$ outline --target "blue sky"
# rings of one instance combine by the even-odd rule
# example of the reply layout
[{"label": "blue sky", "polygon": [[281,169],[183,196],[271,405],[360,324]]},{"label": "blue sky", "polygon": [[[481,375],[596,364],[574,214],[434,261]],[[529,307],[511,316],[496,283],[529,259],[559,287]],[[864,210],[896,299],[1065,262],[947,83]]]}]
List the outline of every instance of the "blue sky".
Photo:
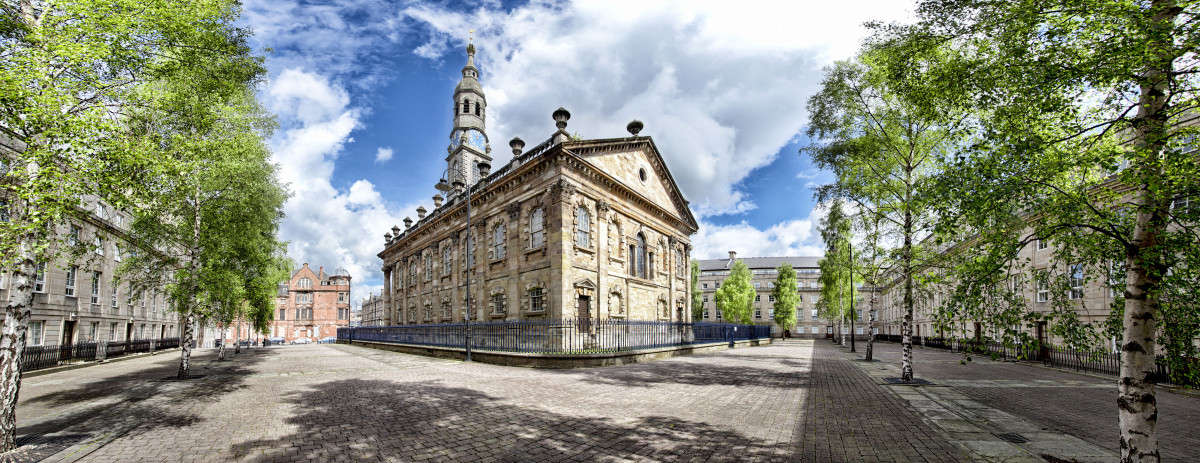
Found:
[{"label": "blue sky", "polygon": [[281,126],[270,143],[283,178],[292,191],[281,233],[295,262],[349,270],[354,278],[355,301],[382,288],[379,253],[384,233],[423,206],[432,210],[433,187],[445,168],[453,89],[461,76],[469,29],[475,29],[476,62],[488,101],[488,132],[497,168],[510,159],[507,141],[518,135],[531,146],[545,140],[555,129],[550,114],[561,105],[573,113],[568,130],[585,138],[627,137],[623,126],[635,117],[646,124],[642,134],[653,137],[702,226],[692,238],[696,258],[716,258],[733,249],[743,256],[818,255],[823,247],[814,228],[822,211],[813,201],[811,187],[832,179],[797,151],[805,145],[806,101],[818,88],[823,65],[852,56],[865,35],[864,20],[903,21],[913,5],[903,0],[852,2],[712,1],[422,1],[336,0],[330,1],[246,0],[242,25],[253,28],[256,48],[273,50],[268,56],[269,80],[260,91],[263,102],[278,118]]}]

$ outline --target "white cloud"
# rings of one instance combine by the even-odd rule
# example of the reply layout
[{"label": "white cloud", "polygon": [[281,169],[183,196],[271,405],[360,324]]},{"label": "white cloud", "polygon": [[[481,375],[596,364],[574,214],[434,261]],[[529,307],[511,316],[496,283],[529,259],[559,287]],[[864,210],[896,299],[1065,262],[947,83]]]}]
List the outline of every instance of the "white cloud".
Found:
[{"label": "white cloud", "polygon": [[391,159],[392,159],[394,153],[392,148],[388,147],[381,147],[377,149],[375,160],[376,163],[383,163]]},{"label": "white cloud", "polygon": [[[284,129],[272,142],[273,160],[281,165],[281,176],[294,194],[283,207],[287,217],[281,225],[280,238],[289,242],[288,254],[297,264],[308,263],[313,267],[322,266],[330,273],[340,267],[347,269],[352,277],[352,298],[355,304],[370,291],[379,291],[380,263],[375,255],[382,247],[382,234],[403,218],[392,214],[374,184],[366,180],[355,181],[346,192],[334,188],[330,181],[335,167],[334,162],[345,144],[351,142],[350,132],[361,125],[359,110],[350,107],[345,91],[321,75],[298,69],[290,69],[283,72],[268,85],[264,98],[268,106],[276,112]],[[411,204],[397,210],[412,210],[418,204]]]},{"label": "white cloud", "polygon": [[[645,123],[645,135],[653,136],[695,212],[702,216],[739,213],[754,209],[754,203],[736,186],[753,171],[772,162],[778,151],[798,134],[806,120],[805,101],[818,87],[822,65],[853,54],[866,32],[861,26],[868,13],[877,19],[903,18],[911,2],[881,1],[856,7],[860,15],[846,14],[845,5],[766,1],[759,2],[697,1],[649,2],[632,0],[562,3],[537,2],[507,11],[476,10],[465,14],[427,5],[406,8],[403,15],[430,30],[429,38],[412,52],[421,57],[442,59],[455,66],[464,61],[462,31],[476,27],[477,61],[489,103],[489,135],[496,146],[517,135],[535,145],[554,131],[549,114],[560,105],[574,112],[568,130],[587,138],[623,137],[625,124],[636,117]],[[494,150],[498,166],[508,161],[506,150]]]}]

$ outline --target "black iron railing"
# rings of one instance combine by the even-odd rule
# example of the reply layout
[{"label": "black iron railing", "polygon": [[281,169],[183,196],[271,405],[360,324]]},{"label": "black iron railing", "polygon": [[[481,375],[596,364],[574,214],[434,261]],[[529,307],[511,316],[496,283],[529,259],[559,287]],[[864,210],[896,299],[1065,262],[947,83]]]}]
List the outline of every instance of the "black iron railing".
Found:
[{"label": "black iron railing", "polygon": [[[471,346],[472,350],[549,354],[573,354],[604,353],[715,342],[728,342],[770,338],[770,326],[646,321],[611,319],[599,320],[533,320],[471,323],[470,328],[472,333]],[[455,348],[465,347],[466,324],[452,324],[406,325],[379,327],[338,328],[338,341],[367,341]]]},{"label": "black iron railing", "polygon": [[[1083,351],[1042,344],[1037,342],[1013,345],[1004,343],[984,340],[945,338],[922,338],[914,335],[913,340],[914,345],[957,352],[988,355],[1005,360],[1016,360],[1040,362],[1046,365],[1086,372],[1118,376],[1120,369],[1120,355],[1116,353]],[[1172,371],[1171,364],[1160,354],[1156,359],[1157,372],[1155,380],[1157,384],[1166,384],[1191,388],[1200,388],[1200,383],[1193,372],[1200,372],[1200,359],[1185,359],[1175,364],[1184,365],[1184,371]],[[902,337],[898,335],[876,335],[876,341],[900,343]]]},{"label": "black iron railing", "polygon": [[[155,346],[154,350],[175,348],[179,346],[179,338],[168,338],[153,340],[136,340],[108,342],[85,341],[71,344],[44,346],[26,346],[22,355],[21,364],[22,371],[32,371],[67,364],[113,358],[136,353],[150,352],[152,342]],[[97,356],[98,352],[103,347],[103,356]]]}]

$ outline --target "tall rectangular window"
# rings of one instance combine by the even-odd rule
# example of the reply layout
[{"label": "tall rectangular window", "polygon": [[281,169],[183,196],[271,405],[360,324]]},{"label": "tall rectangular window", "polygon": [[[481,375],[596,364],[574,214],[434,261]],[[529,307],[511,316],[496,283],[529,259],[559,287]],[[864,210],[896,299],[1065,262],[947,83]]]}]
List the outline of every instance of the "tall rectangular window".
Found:
[{"label": "tall rectangular window", "polygon": [[31,321],[29,324],[29,328],[27,332],[27,337],[26,341],[28,345],[34,346],[38,346],[42,345],[43,332],[44,322],[40,321]]},{"label": "tall rectangular window", "polygon": [[492,296],[492,314],[505,314],[505,303],[504,294],[496,294]]},{"label": "tall rectangular window", "polygon": [[65,295],[74,297],[75,293],[77,266],[69,266],[66,276]]},{"label": "tall rectangular window", "polygon": [[286,313],[286,309],[279,309],[279,320],[287,320]]},{"label": "tall rectangular window", "polygon": [[40,293],[44,293],[45,291],[46,276],[45,271],[45,263],[37,263],[35,267],[35,271],[34,292]]},{"label": "tall rectangular window", "polygon": [[1084,271],[1083,264],[1073,264],[1070,268],[1071,274],[1070,272],[1068,284],[1069,286],[1068,295],[1068,299],[1074,300],[1081,299],[1083,295],[1084,275]]},{"label": "tall rectangular window", "polygon": [[114,278],[111,283],[111,291],[110,304],[112,308],[118,308],[118,298],[119,282]]},{"label": "tall rectangular window", "polygon": [[506,229],[504,224],[500,222],[493,230],[493,235],[494,259],[503,259],[506,255],[506,248],[505,244],[506,236]]},{"label": "tall rectangular window", "polygon": [[576,229],[575,231],[576,245],[582,247],[589,247],[590,242],[589,238],[590,220],[590,215],[585,207],[579,206],[576,210]]},{"label": "tall rectangular window", "polygon": [[544,216],[544,212],[542,208],[536,208],[531,215],[530,222],[530,228],[531,232],[530,237],[530,247],[534,249],[541,248],[544,244],[545,239]]},{"label": "tall rectangular window", "polygon": [[811,319],[814,320],[818,320],[819,316],[818,311],[818,309],[812,309],[811,312]]},{"label": "tall rectangular window", "polygon": [[451,273],[452,269],[451,250],[450,245],[445,245],[442,250],[443,258],[443,275],[447,275]]}]

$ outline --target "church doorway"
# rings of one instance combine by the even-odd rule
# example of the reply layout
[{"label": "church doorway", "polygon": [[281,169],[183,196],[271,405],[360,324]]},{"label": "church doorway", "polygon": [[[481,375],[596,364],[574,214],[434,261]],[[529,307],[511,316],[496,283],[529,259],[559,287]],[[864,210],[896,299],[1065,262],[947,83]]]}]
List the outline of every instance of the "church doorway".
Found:
[{"label": "church doorway", "polygon": [[590,297],[585,295],[579,295],[577,299],[577,316],[580,328],[583,331],[590,331]]}]

